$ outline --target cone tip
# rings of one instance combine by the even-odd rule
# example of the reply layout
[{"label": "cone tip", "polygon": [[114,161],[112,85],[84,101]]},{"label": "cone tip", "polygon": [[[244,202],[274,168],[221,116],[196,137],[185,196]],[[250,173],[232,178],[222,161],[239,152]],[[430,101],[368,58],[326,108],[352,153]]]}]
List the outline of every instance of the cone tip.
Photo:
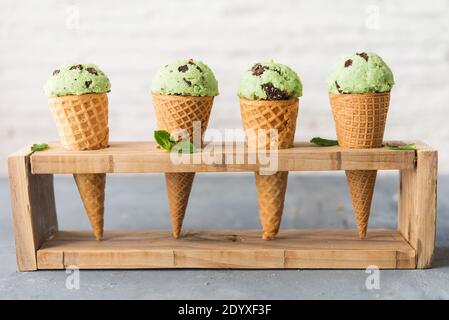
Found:
[{"label": "cone tip", "polygon": [[94,231],[94,234],[97,241],[99,241],[103,239],[103,230],[98,230],[100,231]]},{"label": "cone tip", "polygon": [[364,239],[366,238],[367,230],[366,228],[362,228],[358,230],[358,234],[360,239]]},{"label": "cone tip", "polygon": [[266,232],[264,232],[262,238],[264,240],[271,240],[275,238],[275,234]]}]

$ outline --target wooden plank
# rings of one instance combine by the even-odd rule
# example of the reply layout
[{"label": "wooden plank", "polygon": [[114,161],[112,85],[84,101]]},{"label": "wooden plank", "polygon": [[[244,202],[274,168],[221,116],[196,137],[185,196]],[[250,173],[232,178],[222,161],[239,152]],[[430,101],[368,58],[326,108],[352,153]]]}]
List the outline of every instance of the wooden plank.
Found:
[{"label": "wooden plank", "polygon": [[[63,149],[59,143],[50,143],[50,148],[44,151],[33,154],[31,158],[32,172],[41,174],[58,173],[126,173],[173,172],[233,172],[256,171],[267,169],[270,165],[275,163],[274,153],[270,162],[245,151],[233,145],[210,144],[200,153],[181,155],[190,163],[174,163],[170,158],[170,154],[156,147],[155,142],[112,142],[107,149],[91,151],[68,151]],[[402,169],[413,169],[416,157],[415,151],[394,151],[383,148],[371,149],[343,149],[337,146],[333,147],[320,147],[304,142],[298,142],[294,148],[280,150],[277,154],[277,167],[279,171],[311,171],[334,170],[358,170],[375,169],[379,170]],[[212,147],[216,148],[214,153],[210,151]]]},{"label": "wooden plank", "polygon": [[431,267],[433,256],[435,243],[437,192],[437,166],[438,152],[422,143],[418,143],[416,169],[401,170],[400,178],[398,228],[404,237],[416,251],[417,257],[417,268],[427,268]]},{"label": "wooden plank", "polygon": [[173,239],[169,231],[106,231],[104,241],[96,241],[89,231],[60,231],[51,239],[45,242],[38,252],[38,269],[59,269],[69,267],[106,269],[115,268],[119,269],[150,268],[235,268],[240,269],[253,268],[258,269],[275,268],[365,268],[370,265],[376,265],[380,268],[415,268],[415,251],[401,235],[398,231],[371,229],[366,240],[360,240],[355,230],[283,230],[274,241],[262,241],[260,231],[248,230],[226,230],[185,232],[180,239]]},{"label": "wooden plank", "polygon": [[182,268],[221,268],[225,269],[268,268],[274,268],[279,269],[284,268],[284,250],[280,249],[266,249],[252,250],[242,249],[238,250],[226,249],[209,249],[211,250],[195,249],[191,250],[187,249],[182,249],[178,250],[175,250],[175,267]]},{"label": "wooden plank", "polygon": [[396,251],[376,250],[360,250],[356,253],[350,250],[342,249],[344,250],[331,250],[327,252],[310,250],[306,251],[302,251],[286,250],[286,268],[308,268],[308,266],[313,265],[320,269],[336,269],[340,268],[349,269],[362,269],[374,265],[382,269],[392,269],[415,268],[414,257],[414,252],[401,253]]},{"label": "wooden plank", "polygon": [[139,250],[135,251],[131,250],[117,251],[78,252],[74,251],[70,252],[64,252],[64,256],[63,263],[65,267],[78,267],[82,260],[82,267],[92,269],[114,269],[118,268],[123,269],[163,268],[171,268],[174,264],[174,255],[173,250],[166,250]]},{"label": "wooden plank", "polygon": [[50,254],[39,254],[39,250],[37,256],[37,262],[38,266],[46,265],[46,269],[62,269],[69,268],[70,264],[69,263],[66,267],[64,264],[64,252],[62,251],[57,252],[53,252]]},{"label": "wooden plank", "polygon": [[37,269],[36,256],[36,251],[44,241],[57,231],[57,223],[54,194],[53,191],[53,175],[32,175],[30,169],[30,147],[9,155],[8,161],[11,202],[13,217],[13,226],[15,239],[17,262],[19,270],[24,271],[31,271]]}]

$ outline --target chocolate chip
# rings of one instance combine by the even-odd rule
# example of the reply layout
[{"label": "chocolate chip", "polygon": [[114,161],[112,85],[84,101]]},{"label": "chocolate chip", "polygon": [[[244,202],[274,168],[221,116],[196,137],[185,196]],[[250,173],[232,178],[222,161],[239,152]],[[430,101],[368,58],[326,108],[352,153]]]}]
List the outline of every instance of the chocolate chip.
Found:
[{"label": "chocolate chip", "polygon": [[346,60],[344,66],[345,68],[351,66],[353,61],[351,59],[347,59],[349,60]]},{"label": "chocolate chip", "polygon": [[279,74],[280,75],[281,75],[281,71],[275,68],[276,69],[273,69],[266,67],[266,71],[267,70],[273,71]]},{"label": "chocolate chip", "polygon": [[75,69],[82,70],[83,70],[83,66],[80,64],[72,66],[68,69],[71,70]]},{"label": "chocolate chip", "polygon": [[88,87],[92,84],[92,80],[87,80],[89,81],[85,81],[86,88],[90,88]]},{"label": "chocolate chip", "polygon": [[60,73],[60,70],[59,69],[55,69],[52,74],[54,76]]},{"label": "chocolate chip", "polygon": [[96,69],[92,67],[88,67],[87,69],[86,67],[86,71],[87,71],[92,74],[97,75],[98,75],[98,73]]},{"label": "chocolate chip", "polygon": [[262,84],[261,86],[265,93],[266,93],[268,100],[288,100],[289,96],[288,96],[287,92],[281,90],[275,87],[274,87],[272,83],[265,83],[267,84]]},{"label": "chocolate chip", "polygon": [[337,90],[339,93],[343,93],[343,91],[341,90],[339,85],[337,81],[335,81],[335,83]]},{"label": "chocolate chip", "polygon": [[199,66],[195,64],[196,69],[201,73],[204,71],[199,67]]},{"label": "chocolate chip", "polygon": [[192,60],[194,59],[189,59],[187,63],[190,65],[196,66],[194,67],[201,73],[204,71]]},{"label": "chocolate chip", "polygon": [[188,66],[187,65],[183,65],[179,67],[178,66],[178,71],[184,73],[188,70]]},{"label": "chocolate chip", "polygon": [[363,53],[356,53],[357,55],[361,57],[367,61],[368,61],[368,54],[365,52],[361,52]]},{"label": "chocolate chip", "polygon": [[252,74],[252,75],[257,76],[259,76],[263,74],[266,69],[265,67],[258,63],[256,64],[251,68]]},{"label": "chocolate chip", "polygon": [[188,86],[192,86],[192,82],[188,80],[185,78],[183,78],[184,82],[186,82]]}]

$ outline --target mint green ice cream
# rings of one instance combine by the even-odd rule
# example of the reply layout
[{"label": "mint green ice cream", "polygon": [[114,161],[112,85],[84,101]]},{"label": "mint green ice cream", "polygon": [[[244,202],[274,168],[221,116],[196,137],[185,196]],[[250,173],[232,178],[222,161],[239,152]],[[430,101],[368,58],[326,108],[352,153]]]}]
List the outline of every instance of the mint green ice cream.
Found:
[{"label": "mint green ice cream", "polygon": [[292,69],[285,65],[275,63],[273,60],[268,60],[267,62],[254,64],[251,68],[245,72],[240,82],[238,92],[238,97],[254,100],[286,100],[296,98],[302,96],[302,84],[297,74]]},{"label": "mint green ice cream", "polygon": [[200,61],[190,59],[188,60],[175,60],[161,67],[156,73],[153,79],[151,92],[159,94],[168,95],[195,96],[218,96],[218,83],[212,71],[207,65]]},{"label": "mint green ice cream", "polygon": [[394,78],[391,70],[381,58],[376,53],[370,53],[363,52],[356,53],[342,57],[334,66],[327,78],[328,90],[331,93],[354,93],[358,94],[365,93],[378,93],[390,91],[394,83]]},{"label": "mint green ice cream", "polygon": [[111,86],[108,77],[94,64],[66,64],[53,70],[51,75],[44,87],[45,94],[49,97],[58,97],[72,95],[80,95],[92,93],[105,93],[110,91]]}]

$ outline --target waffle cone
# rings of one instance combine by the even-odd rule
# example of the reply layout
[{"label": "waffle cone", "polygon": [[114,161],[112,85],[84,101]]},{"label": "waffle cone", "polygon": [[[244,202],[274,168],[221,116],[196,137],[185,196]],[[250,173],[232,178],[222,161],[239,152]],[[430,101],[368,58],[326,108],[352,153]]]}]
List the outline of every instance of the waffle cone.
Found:
[{"label": "waffle cone", "polygon": [[282,217],[288,176],[288,171],[284,172],[278,172],[272,175],[262,175],[256,172],[255,175],[256,187],[258,195],[259,217],[262,225],[263,233],[262,239],[267,240],[272,240],[278,233]]},{"label": "waffle cone", "polygon": [[[246,134],[247,139],[246,142],[248,145],[255,144],[257,148],[270,149],[269,129],[278,129],[278,149],[283,149],[293,147],[299,104],[299,99],[283,100],[270,100],[266,101],[245,99],[241,98],[240,101],[242,119],[245,130],[254,130],[256,134]],[[262,175],[256,171],[255,175],[256,187],[258,195],[259,216],[263,231],[263,240],[270,240],[274,238],[279,231],[283,210],[288,176],[288,172],[278,172],[272,175]],[[258,129],[265,129],[265,132],[259,132]]]},{"label": "waffle cone", "polygon": [[[344,148],[376,148],[382,146],[385,127],[390,98],[390,92],[384,93],[348,94],[330,94],[329,96],[336,127],[337,137],[340,146]],[[359,236],[362,239],[366,237],[367,229],[377,173],[377,170],[346,170],[346,176],[350,193]]]},{"label": "waffle cone", "polygon": [[168,200],[170,216],[172,224],[172,233],[174,238],[178,238],[180,236],[182,225],[186,210],[192,186],[195,174],[191,173],[166,173],[165,175]]},{"label": "waffle cone", "polygon": [[[108,117],[108,98],[106,93],[96,93],[77,96],[68,96],[53,98],[49,99],[50,110],[57,125],[60,139],[64,148],[68,150],[94,150],[106,148],[109,140]],[[101,239],[103,235],[105,184],[106,174],[73,174],[83,203],[97,241]]]},{"label": "waffle cone", "polygon": [[106,174],[75,174],[74,177],[83,203],[95,236],[97,240],[101,240],[103,236],[104,216],[105,183],[106,178]]},{"label": "waffle cone", "polygon": [[376,170],[346,170],[346,176],[352,202],[353,210],[357,226],[359,237],[362,239],[366,237],[371,205],[373,196],[377,172]]},{"label": "waffle cone", "polygon": [[[278,149],[282,149],[289,148],[293,146],[299,102],[299,99],[283,100],[252,100],[240,98],[240,107],[244,129],[256,131],[256,135],[247,134],[247,144],[251,145],[255,145],[259,148],[270,149],[270,145],[269,129],[278,129]],[[257,131],[264,128],[264,134]]]},{"label": "waffle cone", "polygon": [[[214,97],[196,97],[168,95],[152,94],[156,115],[158,129],[167,131],[173,134],[180,130],[186,130],[191,140],[193,139],[193,121],[201,121],[201,131],[200,144],[202,144],[203,135],[208,123]],[[179,238],[193,182],[195,173],[165,173],[170,215],[172,226],[172,233],[174,238]]]}]

